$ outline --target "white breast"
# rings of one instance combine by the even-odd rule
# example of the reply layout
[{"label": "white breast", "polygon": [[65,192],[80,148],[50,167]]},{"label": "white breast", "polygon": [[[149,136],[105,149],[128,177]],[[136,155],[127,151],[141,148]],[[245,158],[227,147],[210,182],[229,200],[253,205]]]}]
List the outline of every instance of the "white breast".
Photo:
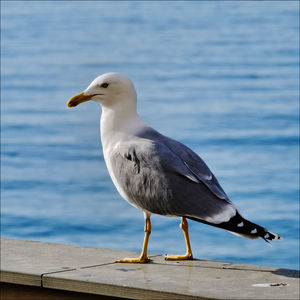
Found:
[{"label": "white breast", "polygon": [[123,142],[133,138],[132,137],[144,127],[148,125],[138,116],[136,112],[132,112],[132,114],[127,116],[123,114],[119,114],[121,111],[115,111],[104,108],[102,108],[102,114],[100,123],[101,133],[101,139],[103,150],[104,159],[109,173],[112,180],[115,186],[122,197],[131,204],[129,197],[126,194],[114,173],[112,165],[112,153],[118,153],[118,148],[120,148]]}]

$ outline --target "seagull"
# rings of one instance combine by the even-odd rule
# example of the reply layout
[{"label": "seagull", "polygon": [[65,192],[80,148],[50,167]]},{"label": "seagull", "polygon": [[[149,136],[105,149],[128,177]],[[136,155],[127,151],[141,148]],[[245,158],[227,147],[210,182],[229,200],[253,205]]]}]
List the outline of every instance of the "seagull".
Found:
[{"label": "seagull", "polygon": [[165,260],[192,260],[193,256],[189,236],[187,219],[224,229],[234,234],[251,239],[262,238],[267,242],[271,240],[281,240],[281,236],[243,218],[235,206],[228,197],[215,177],[206,164],[198,155],[185,145],[160,133],[149,126],[141,119],[137,112],[137,95],[133,83],[126,76],[111,72],[102,75],[94,79],[87,89],[69,100],[67,104],[69,108],[90,100],[97,102],[102,105],[102,111],[100,123],[102,144],[105,163],[111,178],[120,195],[133,206],[143,211],[145,219],[145,233],[142,251],[138,258],[126,258],[115,261],[119,263],[146,263],[150,261],[147,252],[148,242],[151,231],[151,225],[150,218],[152,214],[181,218],[180,228],[183,229],[187,250],[185,255],[166,255]]}]

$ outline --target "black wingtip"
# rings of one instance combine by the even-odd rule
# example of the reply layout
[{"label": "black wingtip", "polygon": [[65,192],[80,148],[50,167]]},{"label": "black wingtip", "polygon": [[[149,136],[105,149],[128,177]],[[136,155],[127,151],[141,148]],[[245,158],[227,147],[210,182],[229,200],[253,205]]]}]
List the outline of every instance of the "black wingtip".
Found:
[{"label": "black wingtip", "polygon": [[273,240],[283,240],[283,238],[277,234],[267,230],[268,229],[265,229],[265,233],[264,236],[261,237],[266,240],[267,239],[272,241]]},{"label": "black wingtip", "polygon": [[268,241],[277,240],[282,240],[283,238],[277,234],[274,233],[261,226],[254,223],[245,219],[237,212],[235,216],[232,217],[229,221],[218,224],[215,224],[202,220],[191,217],[186,217],[188,218],[206,224],[225,229],[234,234],[247,238],[254,239],[261,238],[265,240],[270,246],[272,244]]}]

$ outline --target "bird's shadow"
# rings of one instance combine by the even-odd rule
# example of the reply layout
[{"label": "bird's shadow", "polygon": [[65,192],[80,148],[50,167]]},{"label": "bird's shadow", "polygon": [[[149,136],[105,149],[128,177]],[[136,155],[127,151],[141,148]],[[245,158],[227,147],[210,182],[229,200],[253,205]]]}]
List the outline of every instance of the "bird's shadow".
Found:
[{"label": "bird's shadow", "polygon": [[298,270],[281,269],[276,269],[278,270],[272,271],[270,272],[273,273],[273,274],[287,277],[294,278],[300,278],[300,271]]}]

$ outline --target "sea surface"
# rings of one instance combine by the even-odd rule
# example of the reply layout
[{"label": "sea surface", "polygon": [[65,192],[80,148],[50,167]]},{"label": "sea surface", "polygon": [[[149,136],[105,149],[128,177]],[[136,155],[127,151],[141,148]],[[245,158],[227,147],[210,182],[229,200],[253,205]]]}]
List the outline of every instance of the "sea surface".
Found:
[{"label": "sea surface", "polygon": [[[87,102],[74,109],[67,109],[66,104],[69,98],[83,91],[96,76],[109,71],[121,72],[131,78],[137,90],[139,100],[138,111],[147,123],[164,134],[185,143],[202,157],[214,173],[226,192],[245,217],[281,235],[284,241],[273,242],[272,248],[262,240],[251,240],[238,237],[223,230],[190,221],[190,235],[194,256],[198,258],[254,264],[299,270],[299,1],[242,1],[166,2],[40,1],[1,1],[1,109],[1,233],[2,237],[138,251],[142,247],[144,222],[142,213],[122,199],[111,182],[104,162],[99,135],[100,106],[93,102]],[[181,219],[153,216],[149,252],[176,254],[185,252],[184,237],[178,226]]]}]

